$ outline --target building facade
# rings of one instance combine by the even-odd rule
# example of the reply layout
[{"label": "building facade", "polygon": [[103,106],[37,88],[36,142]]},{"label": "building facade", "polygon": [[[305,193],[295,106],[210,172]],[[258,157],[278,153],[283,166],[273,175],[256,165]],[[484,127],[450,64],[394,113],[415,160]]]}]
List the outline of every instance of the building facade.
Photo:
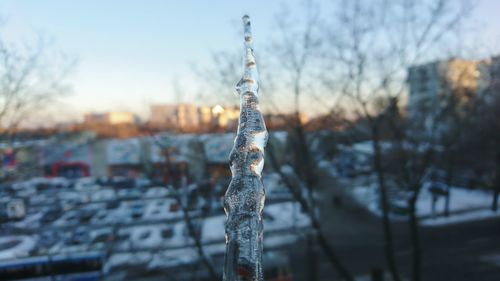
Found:
[{"label": "building facade", "polygon": [[488,60],[473,60],[451,59],[444,61],[438,61],[420,65],[413,66],[408,69],[408,85],[409,89],[408,112],[411,119],[418,121],[418,127],[429,133],[439,131],[445,129],[446,125],[440,124],[441,128],[437,128],[437,122],[446,107],[453,103],[465,104],[473,96],[482,92],[487,88],[490,80],[489,75],[491,62]]},{"label": "building facade", "polygon": [[235,107],[227,107],[225,108],[219,105],[211,106],[196,106],[192,104],[155,104],[151,106],[151,115],[149,121],[149,125],[155,128],[162,129],[168,129],[186,133],[187,132],[207,132],[215,130],[232,130],[236,128],[239,115],[239,108]]}]

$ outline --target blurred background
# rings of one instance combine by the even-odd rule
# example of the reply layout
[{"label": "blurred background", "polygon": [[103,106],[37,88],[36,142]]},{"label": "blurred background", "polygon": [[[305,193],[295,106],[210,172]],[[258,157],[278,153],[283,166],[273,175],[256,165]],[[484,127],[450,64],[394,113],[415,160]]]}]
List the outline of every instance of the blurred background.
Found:
[{"label": "blurred background", "polygon": [[243,71],[243,37],[240,16],[251,15],[255,49],[260,75],[260,104],[269,133],[263,178],[267,198],[264,213],[264,276],[268,281],[319,280],[414,281],[435,280],[498,281],[500,277],[500,87],[500,1],[448,0],[217,1],[1,1],[0,13],[0,280],[221,280],[225,252],[223,196],[231,178],[228,160],[238,124],[240,102],[234,88]]}]

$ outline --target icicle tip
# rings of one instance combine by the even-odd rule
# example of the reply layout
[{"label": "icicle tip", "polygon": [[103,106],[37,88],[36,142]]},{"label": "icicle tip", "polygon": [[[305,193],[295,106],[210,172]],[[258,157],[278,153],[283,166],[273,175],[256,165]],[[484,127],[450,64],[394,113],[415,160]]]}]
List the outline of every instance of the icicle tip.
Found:
[{"label": "icicle tip", "polygon": [[246,24],[250,24],[250,18],[246,13],[242,18],[242,19],[245,25]]},{"label": "icicle tip", "polygon": [[250,44],[252,40],[251,27],[251,21],[249,16],[248,15],[244,15],[242,18],[244,29],[244,38],[246,43],[249,44]]}]

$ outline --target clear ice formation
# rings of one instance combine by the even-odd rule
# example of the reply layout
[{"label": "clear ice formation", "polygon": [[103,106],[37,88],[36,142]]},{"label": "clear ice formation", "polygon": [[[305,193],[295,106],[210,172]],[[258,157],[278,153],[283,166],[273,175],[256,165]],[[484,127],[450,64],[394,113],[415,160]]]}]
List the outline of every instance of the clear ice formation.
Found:
[{"label": "clear ice formation", "polygon": [[264,163],[264,148],[267,142],[268,135],[262,114],[259,110],[258,92],[259,90],[257,64],[253,51],[250,19],[246,14],[243,18],[245,55],[244,56],[244,72],[241,80],[237,83],[236,88],[240,98],[240,113],[238,129],[233,148],[230,154],[230,166],[232,174],[232,179],[226,192],[224,202],[224,208],[227,216],[226,227],[226,251],[223,281],[238,281],[242,280],[263,281],[262,263],[263,241],[263,227],[261,214],[264,206],[265,193],[261,178],[261,174]]}]

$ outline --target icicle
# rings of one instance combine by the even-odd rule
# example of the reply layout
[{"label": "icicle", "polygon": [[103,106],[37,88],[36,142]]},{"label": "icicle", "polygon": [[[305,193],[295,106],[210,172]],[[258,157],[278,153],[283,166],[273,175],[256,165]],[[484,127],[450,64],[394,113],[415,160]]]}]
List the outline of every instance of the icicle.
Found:
[{"label": "icicle", "polygon": [[242,78],[236,85],[236,89],[240,97],[240,115],[238,129],[233,148],[230,155],[230,164],[232,175],[232,179],[225,195],[224,207],[227,216],[226,227],[226,251],[223,280],[228,281],[250,280],[263,281],[262,259],[263,243],[263,227],[261,214],[264,206],[265,194],[261,178],[261,174],[264,163],[264,148],[267,142],[268,135],[262,115],[259,110],[258,93],[259,88],[257,67],[253,49],[250,19],[246,14],[243,18],[245,46],[244,65],[244,72]]}]

